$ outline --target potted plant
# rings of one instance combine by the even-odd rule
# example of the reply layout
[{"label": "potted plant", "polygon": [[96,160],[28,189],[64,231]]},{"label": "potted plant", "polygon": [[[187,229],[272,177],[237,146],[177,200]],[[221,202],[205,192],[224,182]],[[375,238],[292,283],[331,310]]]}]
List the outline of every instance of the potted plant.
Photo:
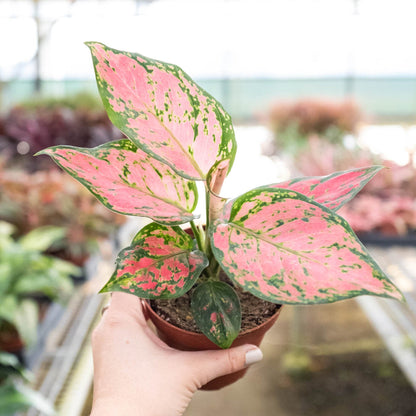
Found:
[{"label": "potted plant", "polygon": [[55,415],[53,408],[49,402],[40,394],[30,388],[27,384],[30,380],[30,375],[27,370],[23,368],[16,357],[12,354],[0,352],[0,416],[9,416],[17,413],[26,411],[30,407],[34,408],[46,415]]},{"label": "potted plant", "polygon": [[9,156],[9,165],[14,167],[18,165],[30,171],[44,170],[56,166],[48,160],[35,159],[30,155],[46,147],[62,144],[81,145],[92,147],[104,143],[110,136],[115,139],[123,137],[111,124],[102,108],[99,108],[100,104],[98,96],[82,93],[63,99],[45,98],[22,102],[0,117],[0,134],[2,138],[1,151]]},{"label": "potted plant", "polygon": [[[131,245],[120,252],[115,271],[101,292],[122,291],[147,299],[190,299],[190,312],[200,330],[211,342],[202,346],[227,348],[240,339],[241,309],[237,291],[267,301],[267,306],[277,304],[313,304],[331,302],[364,294],[401,299],[402,295],[367,252],[347,223],[335,211],[354,196],[381,167],[377,166],[336,173],[322,178],[303,178],[253,189],[235,199],[227,200],[219,196],[222,184],[233,163],[236,151],[236,144],[231,118],[217,101],[194,82],[181,68],[139,55],[112,49],[100,43],[90,42],[98,88],[110,119],[128,138],[110,142],[92,149],[58,146],[39,152],[51,156],[55,162],[90,190],[109,209],[123,214],[147,217],[154,221],[138,232]],[[206,197],[206,224],[197,224],[194,212],[197,200],[196,180],[203,183]],[[187,234],[179,225],[190,223],[192,235]],[[181,331],[182,341],[192,332]]]},{"label": "potted plant", "polygon": [[78,268],[72,264],[41,253],[62,237],[64,232],[61,228],[49,226],[39,228],[32,231],[16,241],[12,238],[13,225],[0,221],[0,351],[19,353],[23,346],[32,344],[36,338],[39,313],[39,304],[38,299],[39,295],[44,296],[49,299],[62,300],[72,292],[72,283],[70,275],[78,272]]},{"label": "potted plant", "polygon": [[355,134],[359,123],[363,117],[356,103],[350,100],[336,101],[306,98],[293,102],[280,102],[273,104],[267,115],[267,120],[270,127],[274,134],[274,144],[277,150],[285,150],[295,154],[308,147],[310,138],[314,136],[318,136],[327,143],[342,144],[344,138],[346,134]]}]

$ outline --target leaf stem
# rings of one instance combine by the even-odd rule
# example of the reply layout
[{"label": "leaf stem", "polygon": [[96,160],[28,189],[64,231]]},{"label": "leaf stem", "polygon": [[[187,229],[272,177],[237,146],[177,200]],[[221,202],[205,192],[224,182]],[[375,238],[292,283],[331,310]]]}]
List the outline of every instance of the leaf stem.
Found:
[{"label": "leaf stem", "polygon": [[209,208],[210,204],[210,194],[205,181],[205,191],[206,217],[205,236],[205,252],[208,253],[208,247],[210,246],[209,241],[209,237],[208,232],[210,224],[210,212]]},{"label": "leaf stem", "polygon": [[219,270],[219,264],[214,256],[211,245],[209,234],[209,230],[211,213],[210,209],[212,206],[210,199],[211,195],[206,183],[206,218],[205,241],[205,252],[207,257],[209,261],[209,265],[207,269],[208,274],[210,279],[214,280],[218,280]]},{"label": "leaf stem", "polygon": [[203,238],[200,232],[200,231],[193,220],[190,221],[191,228],[192,230],[198,246],[199,250],[204,252],[205,251],[204,247]]}]

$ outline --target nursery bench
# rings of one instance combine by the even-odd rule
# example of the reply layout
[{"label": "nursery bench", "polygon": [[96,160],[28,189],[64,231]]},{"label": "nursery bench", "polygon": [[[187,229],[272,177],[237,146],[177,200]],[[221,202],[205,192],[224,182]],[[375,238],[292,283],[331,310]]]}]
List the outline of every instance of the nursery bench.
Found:
[{"label": "nursery bench", "polygon": [[416,391],[416,247],[407,247],[395,246],[384,248],[369,245],[369,250],[381,267],[401,290],[407,301],[407,305],[393,300],[366,296],[358,297],[357,302],[365,313],[375,329],[383,340],[386,346],[402,371]]}]

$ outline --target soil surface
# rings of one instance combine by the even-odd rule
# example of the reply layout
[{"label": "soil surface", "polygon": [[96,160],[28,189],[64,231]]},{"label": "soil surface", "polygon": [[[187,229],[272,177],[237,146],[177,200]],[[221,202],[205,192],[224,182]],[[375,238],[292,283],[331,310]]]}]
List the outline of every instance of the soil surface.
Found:
[{"label": "soil surface", "polygon": [[[190,305],[191,297],[190,291],[182,297],[176,299],[164,300],[152,300],[150,303],[153,310],[166,321],[182,329],[198,333],[202,332],[198,328],[192,316]],[[240,288],[235,288],[237,294],[240,300],[240,304],[242,313],[242,319],[241,330],[242,332],[253,328],[263,323],[278,310],[281,306],[260,299],[247,292],[243,292]]]}]

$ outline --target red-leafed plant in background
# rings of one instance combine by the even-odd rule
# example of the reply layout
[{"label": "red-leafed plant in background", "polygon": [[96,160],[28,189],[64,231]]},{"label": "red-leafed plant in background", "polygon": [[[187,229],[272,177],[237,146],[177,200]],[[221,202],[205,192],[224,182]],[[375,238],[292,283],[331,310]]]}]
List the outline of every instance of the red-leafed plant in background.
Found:
[{"label": "red-leafed plant in background", "polygon": [[[229,347],[239,332],[241,316],[239,301],[233,286],[238,286],[258,297],[278,304],[313,304],[331,302],[364,294],[401,299],[401,293],[389,280],[357,238],[346,221],[335,212],[361,189],[381,167],[376,166],[335,173],[325,177],[301,178],[252,190],[228,202],[219,196],[221,185],[233,163],[236,146],[231,118],[217,101],[200,87],[179,67],[135,54],[115,50],[98,43],[86,43],[91,49],[99,91],[110,119],[128,138],[90,149],[62,146],[53,147],[40,152],[50,155],[56,163],[89,189],[107,208],[123,214],[149,217],[154,221],[138,232],[131,245],[119,253],[115,272],[101,292],[124,291],[148,299],[180,297],[192,289],[191,308],[197,324],[207,337],[223,348]],[[194,181],[202,181],[205,186],[207,217],[205,227],[195,225],[194,211],[197,200],[197,189]],[[192,226],[194,239],[177,225],[188,223]],[[231,284],[221,281],[218,276],[221,269],[228,275]]]}]

